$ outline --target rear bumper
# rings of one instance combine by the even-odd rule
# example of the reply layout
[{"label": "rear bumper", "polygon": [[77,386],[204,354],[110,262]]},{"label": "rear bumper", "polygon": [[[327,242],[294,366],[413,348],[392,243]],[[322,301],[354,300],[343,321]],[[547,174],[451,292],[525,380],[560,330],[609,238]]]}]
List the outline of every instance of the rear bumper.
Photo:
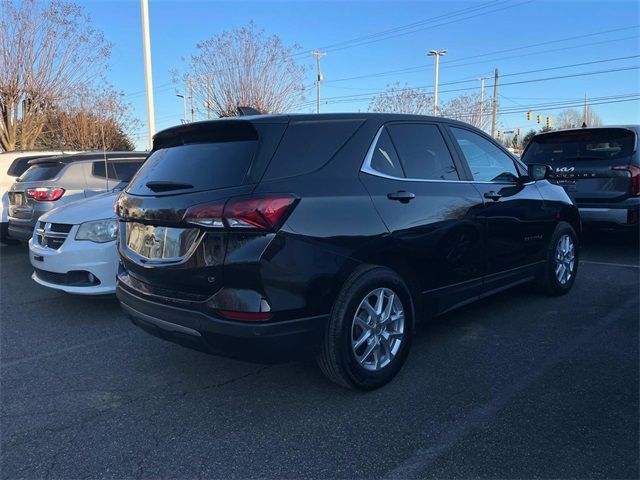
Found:
[{"label": "rear bumper", "polygon": [[116,294],[123,308],[135,325],[158,337],[197,350],[212,354],[260,363],[272,363],[288,361],[294,359],[311,358],[317,354],[327,319],[326,315],[282,321],[273,321],[261,323],[233,321],[216,318],[199,311],[163,304],[139,292],[133,292],[118,283]]},{"label": "rear bumper", "polygon": [[631,199],[618,205],[609,205],[605,206],[589,205],[579,206],[579,210],[582,221],[585,225],[598,226],[612,228],[634,228],[638,226],[638,221],[640,214],[640,199]]},{"label": "rear bumper", "polygon": [[18,220],[10,218],[8,224],[8,231],[9,237],[13,239],[22,241],[27,242],[31,239],[35,227],[36,221],[28,220]]}]

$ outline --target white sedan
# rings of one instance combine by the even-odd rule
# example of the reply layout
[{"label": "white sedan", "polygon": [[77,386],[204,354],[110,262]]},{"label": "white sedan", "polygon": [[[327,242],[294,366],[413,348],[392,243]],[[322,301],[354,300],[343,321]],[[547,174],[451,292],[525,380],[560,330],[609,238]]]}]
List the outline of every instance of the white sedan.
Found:
[{"label": "white sedan", "polygon": [[92,295],[115,294],[115,282],[119,260],[116,245],[118,225],[113,206],[120,192],[109,192],[88,199],[70,203],[45,214],[39,220],[29,243],[31,264],[34,268],[33,280],[44,286],[74,294]]}]

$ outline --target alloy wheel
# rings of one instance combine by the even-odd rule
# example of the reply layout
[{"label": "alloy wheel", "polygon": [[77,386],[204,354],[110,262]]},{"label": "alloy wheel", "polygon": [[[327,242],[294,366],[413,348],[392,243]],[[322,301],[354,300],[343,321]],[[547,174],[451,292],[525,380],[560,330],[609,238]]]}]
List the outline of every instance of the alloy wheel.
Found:
[{"label": "alloy wheel", "polygon": [[575,246],[573,240],[568,234],[564,234],[559,239],[556,247],[555,258],[555,272],[556,278],[560,284],[565,285],[570,280],[573,275],[575,263]]},{"label": "alloy wheel", "polygon": [[369,371],[379,371],[391,363],[397,354],[404,339],[405,319],[404,310],[401,300],[395,292],[388,288],[379,288],[368,293],[360,303],[353,318],[351,333],[351,345],[353,353],[360,366]]}]

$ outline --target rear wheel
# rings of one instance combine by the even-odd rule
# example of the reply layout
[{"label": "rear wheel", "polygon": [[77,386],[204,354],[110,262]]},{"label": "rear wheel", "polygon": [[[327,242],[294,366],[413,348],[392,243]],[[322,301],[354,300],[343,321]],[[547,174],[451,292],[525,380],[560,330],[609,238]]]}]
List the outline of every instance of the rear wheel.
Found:
[{"label": "rear wheel", "polygon": [[540,288],[543,292],[549,295],[562,295],[567,293],[572,287],[577,273],[579,256],[579,251],[576,233],[572,227],[567,222],[560,222],[557,226],[551,239],[547,252],[544,268],[538,280]]},{"label": "rear wheel", "polygon": [[357,269],[348,279],[338,295],[331,312],[318,363],[324,374],[336,383],[346,387],[366,390],[380,387],[390,381],[398,372],[406,359],[412,339],[414,312],[412,298],[404,281],[394,272],[388,268],[375,266],[364,266]]}]

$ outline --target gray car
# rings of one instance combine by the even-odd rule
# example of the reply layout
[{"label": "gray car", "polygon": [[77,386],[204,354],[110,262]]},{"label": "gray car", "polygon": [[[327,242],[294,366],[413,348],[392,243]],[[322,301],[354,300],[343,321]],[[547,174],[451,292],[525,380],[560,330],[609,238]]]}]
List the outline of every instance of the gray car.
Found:
[{"label": "gray car", "polygon": [[147,157],[147,152],[97,152],[66,156],[58,156],[32,160],[29,168],[9,189],[9,203],[8,228],[10,238],[27,242],[31,237],[36,223],[41,215],[64,204],[110,190],[123,180],[128,182]]}]

